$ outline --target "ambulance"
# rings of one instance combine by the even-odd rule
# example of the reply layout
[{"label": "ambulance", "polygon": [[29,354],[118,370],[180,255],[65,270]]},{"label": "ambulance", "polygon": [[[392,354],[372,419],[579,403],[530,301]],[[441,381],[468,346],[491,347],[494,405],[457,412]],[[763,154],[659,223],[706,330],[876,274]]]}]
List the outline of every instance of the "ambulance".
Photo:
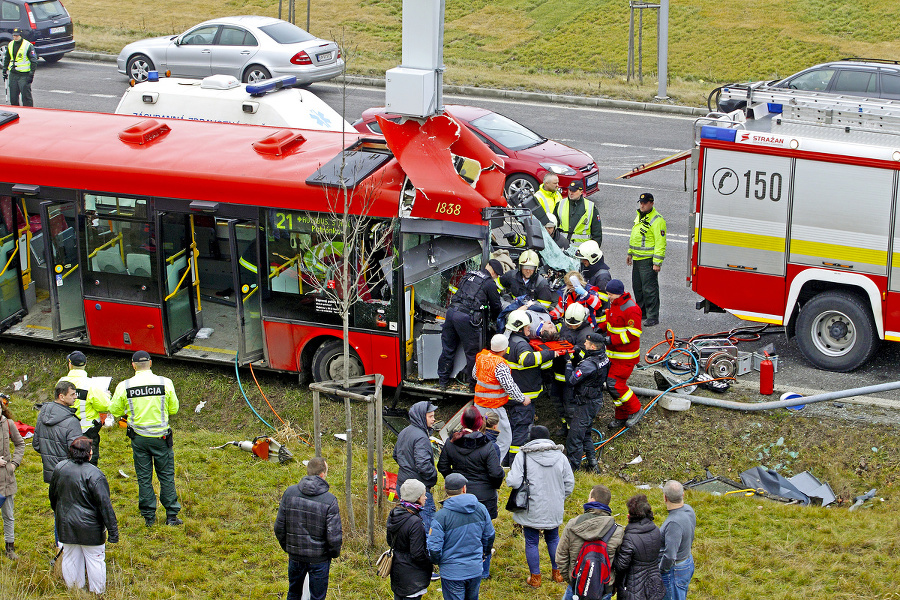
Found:
[{"label": "ambulance", "polygon": [[254,84],[243,84],[234,77],[226,75],[212,75],[201,80],[158,76],[154,71],[147,81],[136,84],[126,90],[116,109],[115,113],[154,118],[167,118],[320,130],[354,132],[353,127],[334,110],[310,91],[292,87],[296,82],[296,77],[288,76],[265,80]]}]

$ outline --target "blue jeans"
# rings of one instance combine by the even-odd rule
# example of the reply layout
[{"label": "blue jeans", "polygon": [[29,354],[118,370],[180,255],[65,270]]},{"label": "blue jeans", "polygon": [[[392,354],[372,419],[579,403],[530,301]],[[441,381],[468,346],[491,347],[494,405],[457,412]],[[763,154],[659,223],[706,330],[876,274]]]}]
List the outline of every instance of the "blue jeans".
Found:
[{"label": "blue jeans", "polygon": [[670,571],[661,573],[663,583],[666,593],[664,600],[685,600],[687,596],[688,585],[694,573],[694,561],[692,556],[681,563],[676,563]]},{"label": "blue jeans", "polygon": [[[562,600],[573,600],[574,593],[573,589],[570,584],[566,589]],[[602,600],[611,600],[612,596],[612,592],[603,596]]]},{"label": "blue jeans", "polygon": [[[525,540],[525,552],[530,574],[540,574],[539,542],[541,531],[525,526],[523,529]],[[548,550],[551,562],[552,570],[557,568],[555,557],[557,548],[559,541],[559,535],[558,528],[543,530],[544,537]]]},{"label": "blue jeans", "polygon": [[441,579],[442,592],[444,600],[478,600],[481,578],[476,577],[468,580],[457,580]]},{"label": "blue jeans", "polygon": [[419,514],[422,520],[427,535],[431,528],[431,523],[436,512],[436,505],[431,492],[426,492],[426,502]]},{"label": "blue jeans", "polygon": [[310,600],[324,600],[327,593],[330,565],[330,559],[320,563],[306,563],[289,559],[288,569],[289,587],[286,600],[301,600],[303,590],[304,580],[309,574],[309,584]]},{"label": "blue jeans", "polygon": [[483,560],[483,566],[482,579],[487,579],[490,575],[490,568],[492,553],[489,552]]}]

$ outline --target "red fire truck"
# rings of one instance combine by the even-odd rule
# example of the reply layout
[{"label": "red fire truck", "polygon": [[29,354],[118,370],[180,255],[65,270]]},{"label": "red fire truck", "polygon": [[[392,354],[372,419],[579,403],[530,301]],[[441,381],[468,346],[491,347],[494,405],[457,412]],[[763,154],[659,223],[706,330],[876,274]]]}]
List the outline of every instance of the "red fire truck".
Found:
[{"label": "red fire truck", "polygon": [[699,140],[692,157],[696,188],[692,202],[689,286],[705,299],[697,308],[726,311],[746,320],[784,325],[810,363],[825,370],[850,371],[868,361],[882,340],[900,340],[900,215],[898,197],[900,166],[900,119],[896,109],[873,101],[832,101],[798,97],[756,99],[751,121],[744,122],[743,115],[718,115],[697,121]]}]

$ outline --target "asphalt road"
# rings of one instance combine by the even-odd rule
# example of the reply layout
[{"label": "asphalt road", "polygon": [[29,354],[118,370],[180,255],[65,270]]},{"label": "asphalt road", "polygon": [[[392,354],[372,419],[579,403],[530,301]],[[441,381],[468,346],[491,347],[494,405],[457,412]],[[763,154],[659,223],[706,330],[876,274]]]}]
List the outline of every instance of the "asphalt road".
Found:
[{"label": "asphalt road", "polygon": [[[482,106],[505,114],[544,135],[592,154],[600,169],[600,190],[591,197],[600,209],[604,233],[603,249],[614,276],[622,279],[630,290],[630,267],[625,266],[625,253],[639,193],[652,191],[657,208],[667,220],[669,235],[667,257],[661,273],[662,308],[660,325],[644,331],[644,350],[664,338],[667,327],[681,338],[751,325],[729,315],[704,314],[693,307],[700,298],[686,287],[688,236],[689,195],[685,163],[660,169],[629,181],[615,178],[636,166],[691,147],[693,117],[445,95],[444,104],[458,103]],[[40,64],[33,87],[36,106],[64,109],[113,112],[128,82],[111,63],[79,61],[67,58],[53,65]],[[851,374],[826,373],[812,368],[802,357],[795,344],[781,335],[770,335],[759,341],[741,344],[741,350],[753,350],[773,341],[780,361],[775,383],[792,387],[819,390],[839,390],[900,379],[900,344],[887,343],[872,362]],[[314,85],[309,88],[352,123],[364,109],[385,104],[383,88],[349,87],[328,83]],[[900,392],[879,396],[900,399]],[[756,378],[753,373],[741,379]]]}]

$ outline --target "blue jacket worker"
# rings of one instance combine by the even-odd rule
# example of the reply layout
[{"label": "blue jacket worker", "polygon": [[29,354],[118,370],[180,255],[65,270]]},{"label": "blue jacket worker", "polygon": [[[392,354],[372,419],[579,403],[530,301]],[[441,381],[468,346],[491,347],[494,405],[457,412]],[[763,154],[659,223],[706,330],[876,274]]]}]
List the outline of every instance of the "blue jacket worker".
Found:
[{"label": "blue jacket worker", "polygon": [[482,579],[483,559],[491,552],[495,537],[495,531],[487,511],[474,495],[466,493],[467,478],[457,473],[452,473],[445,478],[445,490],[449,497],[443,503],[442,509],[435,515],[428,538],[427,545],[432,561],[440,567],[441,583],[444,600],[477,600]]}]

